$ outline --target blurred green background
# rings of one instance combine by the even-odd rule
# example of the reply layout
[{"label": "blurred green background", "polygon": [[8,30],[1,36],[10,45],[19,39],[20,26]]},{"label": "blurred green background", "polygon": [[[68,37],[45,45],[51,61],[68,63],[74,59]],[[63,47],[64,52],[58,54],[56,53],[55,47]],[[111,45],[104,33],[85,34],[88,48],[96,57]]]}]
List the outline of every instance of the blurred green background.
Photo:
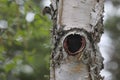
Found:
[{"label": "blurred green background", "polygon": [[105,18],[104,23],[105,33],[107,33],[110,40],[107,40],[106,38],[106,42],[103,44],[106,44],[106,46],[102,46],[105,50],[107,47],[106,53],[101,53],[104,54],[102,55],[107,54],[108,59],[106,59],[106,56],[104,62],[105,66],[105,70],[108,71],[104,74],[108,77],[105,78],[105,80],[120,80],[120,0],[105,0],[105,12],[106,10],[105,15],[106,13],[104,20]]},{"label": "blurred green background", "polygon": [[[43,1],[47,1],[45,0],[0,0],[0,80],[49,80],[49,58],[51,51],[51,44],[50,42],[51,38],[50,34],[51,34],[50,30],[52,26],[52,24],[49,18],[49,16],[44,16],[42,15]],[[109,55],[110,60],[104,59],[106,60],[105,65],[105,70],[110,72],[106,74],[112,74],[108,76],[107,76],[106,80],[119,80],[120,78],[120,51],[120,4],[120,0],[105,0],[105,4],[108,8],[107,7],[106,12],[108,9],[109,13],[110,14],[106,14],[107,18],[106,17],[104,22],[105,28],[105,33],[110,34],[106,36],[109,37],[112,42],[109,46],[108,52],[105,54]],[[103,44],[103,48],[107,47]],[[112,10],[111,8],[110,6],[112,6]]]},{"label": "blurred green background", "polygon": [[48,80],[49,76],[49,56],[51,52],[50,49],[50,33],[51,23],[47,16],[43,16],[41,13],[42,9],[41,11],[42,5],[43,5],[41,0],[0,0],[0,43],[0,80]]}]

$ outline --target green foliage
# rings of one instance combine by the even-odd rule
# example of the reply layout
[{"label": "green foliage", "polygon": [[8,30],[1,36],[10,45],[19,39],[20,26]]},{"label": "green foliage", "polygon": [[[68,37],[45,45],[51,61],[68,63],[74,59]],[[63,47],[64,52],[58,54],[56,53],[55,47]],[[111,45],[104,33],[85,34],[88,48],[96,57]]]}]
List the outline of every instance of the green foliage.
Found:
[{"label": "green foliage", "polygon": [[[119,80],[120,78],[119,74],[120,76],[120,68],[119,70],[120,64],[120,15],[117,14],[119,14],[120,4],[120,0],[111,0],[112,4],[113,4],[114,8],[116,11],[115,13],[114,11],[114,15],[109,17],[106,22],[105,25],[106,30],[109,32],[112,42],[111,46],[110,47],[111,52],[112,50],[112,55],[108,53],[110,57],[110,61],[108,63],[107,61],[107,66],[112,66],[110,67],[105,67],[109,70],[108,71],[112,73],[112,80]],[[116,63],[114,64],[111,63]],[[112,14],[111,12],[110,14]],[[116,64],[116,68],[115,65]]]},{"label": "green foliage", "polygon": [[[16,0],[0,0],[0,21],[2,20],[7,21],[8,25],[7,29],[3,31],[5,32],[1,34],[0,35],[0,80],[42,80],[48,80],[49,76],[49,63],[50,45],[50,31],[51,23],[47,18],[46,16],[42,16],[40,7],[33,2],[35,1],[29,0],[17,0],[19,1],[23,1],[23,3],[17,3]],[[26,16],[27,16],[29,12],[31,12],[35,15],[33,20],[29,22],[29,21],[26,20]],[[3,30],[1,29],[0,29],[1,32]]]},{"label": "green foliage", "polygon": [[112,16],[114,17],[109,17],[106,23],[105,22],[105,27],[111,34],[112,39],[115,39],[119,37],[120,33],[120,17],[118,16]]},{"label": "green foliage", "polygon": [[120,0],[111,0],[113,4],[115,7],[119,7],[120,3]]},{"label": "green foliage", "polygon": [[[105,24],[105,28],[109,31],[110,36],[112,40],[113,41],[111,46],[115,48],[111,50],[113,50],[113,55],[110,57],[111,59],[108,63],[114,62],[117,63],[118,68],[116,69],[108,68],[108,69],[113,75],[112,74],[113,79],[111,80],[119,80],[120,78],[119,74],[120,76],[120,68],[119,70],[120,64],[120,16],[115,16],[117,15],[110,17],[109,17]],[[112,65],[111,63],[110,65],[114,67],[113,63]]]}]

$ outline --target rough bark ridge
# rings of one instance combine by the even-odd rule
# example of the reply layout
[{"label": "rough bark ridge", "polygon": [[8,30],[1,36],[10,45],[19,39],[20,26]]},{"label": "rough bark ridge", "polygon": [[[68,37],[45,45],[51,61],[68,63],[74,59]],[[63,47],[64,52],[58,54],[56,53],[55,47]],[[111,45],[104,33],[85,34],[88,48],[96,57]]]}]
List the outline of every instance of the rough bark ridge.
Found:
[{"label": "rough bark ridge", "polygon": [[104,0],[51,0],[50,11],[51,9],[50,15],[51,13],[51,18],[53,21],[52,40],[53,46],[54,44],[53,50],[51,56],[50,75],[50,80],[102,80],[104,79],[100,76],[100,72],[102,68],[103,70],[103,59],[100,52],[97,44],[100,40],[100,38],[103,32],[103,16]]}]

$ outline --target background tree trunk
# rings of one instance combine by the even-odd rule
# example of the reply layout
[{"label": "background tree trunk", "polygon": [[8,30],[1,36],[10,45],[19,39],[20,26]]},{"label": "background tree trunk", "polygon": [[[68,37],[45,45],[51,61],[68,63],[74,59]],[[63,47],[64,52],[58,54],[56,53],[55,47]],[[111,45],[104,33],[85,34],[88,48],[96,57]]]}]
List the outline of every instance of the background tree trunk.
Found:
[{"label": "background tree trunk", "polygon": [[100,38],[103,32],[103,16],[104,0],[51,0],[51,6],[50,4],[51,10],[51,14],[53,22],[52,41],[53,45],[54,45],[51,57],[50,74],[50,80],[102,80],[104,79],[100,76],[100,72],[103,67],[103,59],[100,52],[97,44],[100,40]]}]

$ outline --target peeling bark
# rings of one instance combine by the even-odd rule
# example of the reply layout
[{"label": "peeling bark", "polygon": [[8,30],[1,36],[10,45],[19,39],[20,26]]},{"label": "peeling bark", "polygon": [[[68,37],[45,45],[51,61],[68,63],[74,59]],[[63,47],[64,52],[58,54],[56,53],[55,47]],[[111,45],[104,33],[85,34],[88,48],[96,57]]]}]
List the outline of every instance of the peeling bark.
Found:
[{"label": "peeling bark", "polygon": [[101,69],[103,69],[103,59],[99,50],[98,45],[97,45],[100,40],[101,36],[103,32],[103,14],[104,4],[104,0],[51,0],[50,11],[51,9],[50,15],[51,13],[51,18],[53,21],[52,40],[52,42],[54,46],[51,56],[50,75],[50,80],[103,80],[103,79],[100,74]]}]

